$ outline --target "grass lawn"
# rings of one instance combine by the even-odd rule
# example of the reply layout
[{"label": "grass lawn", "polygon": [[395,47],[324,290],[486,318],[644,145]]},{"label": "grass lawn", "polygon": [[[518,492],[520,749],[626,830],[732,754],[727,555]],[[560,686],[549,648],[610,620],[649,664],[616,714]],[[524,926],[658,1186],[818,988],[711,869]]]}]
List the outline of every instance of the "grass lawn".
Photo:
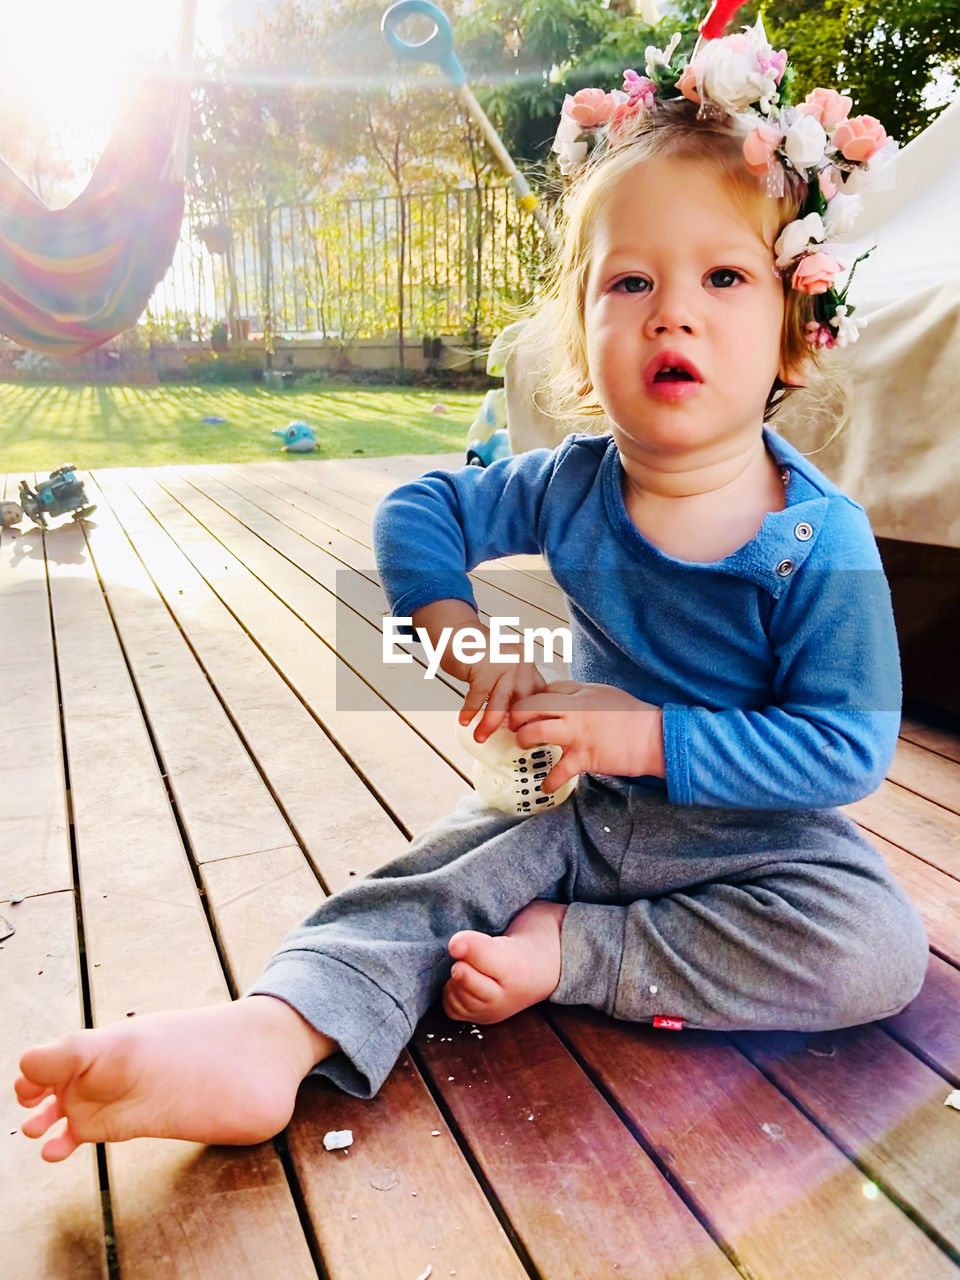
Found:
[{"label": "grass lawn", "polygon": [[[0,473],[47,472],[67,462],[82,468],[161,465],[181,463],[254,461],[278,457],[282,442],[270,433],[294,420],[305,420],[315,431],[319,448],[305,457],[320,458],[449,452],[461,450],[482,393],[413,388],[351,386],[270,392],[258,386],[159,385],[148,386],[0,383]],[[430,409],[440,402],[448,409],[444,415],[433,414]],[[222,424],[202,424],[205,417],[223,417]]]}]

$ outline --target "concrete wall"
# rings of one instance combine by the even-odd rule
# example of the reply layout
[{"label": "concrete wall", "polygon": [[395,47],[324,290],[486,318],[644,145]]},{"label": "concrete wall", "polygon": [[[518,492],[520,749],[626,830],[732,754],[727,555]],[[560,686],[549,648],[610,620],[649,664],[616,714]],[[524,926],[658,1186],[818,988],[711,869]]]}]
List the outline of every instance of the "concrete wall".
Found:
[{"label": "concrete wall", "polygon": [[[390,372],[400,368],[396,339],[386,337],[357,341],[345,349],[338,343],[320,339],[277,340],[274,368],[281,371],[292,369],[299,373],[316,370],[347,371],[354,369]],[[152,356],[154,365],[159,373],[187,373],[187,357],[199,355],[210,350],[209,343],[183,342],[153,347]],[[473,352],[453,339],[445,339],[437,363],[441,368],[483,371],[487,351]],[[404,368],[409,371],[422,371],[428,369],[429,361],[424,356],[421,342],[406,341],[404,353]],[[262,343],[246,342],[233,349],[232,354],[263,359]]]}]

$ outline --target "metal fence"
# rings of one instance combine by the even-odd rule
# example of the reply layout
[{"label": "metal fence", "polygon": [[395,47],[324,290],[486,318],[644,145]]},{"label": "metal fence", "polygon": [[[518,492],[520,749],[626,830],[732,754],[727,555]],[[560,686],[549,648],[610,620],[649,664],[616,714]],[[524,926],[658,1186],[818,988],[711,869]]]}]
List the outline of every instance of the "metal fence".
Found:
[{"label": "metal fence", "polygon": [[343,342],[396,334],[401,327],[407,337],[494,334],[533,293],[543,267],[543,236],[535,221],[518,208],[511,188],[499,184],[438,190],[420,194],[335,199],[264,209],[233,209],[226,223],[217,225],[190,208],[173,265],[149,303],[149,321],[173,335],[209,336],[215,324],[239,319],[250,332],[263,332],[267,322],[275,335],[316,336]]}]

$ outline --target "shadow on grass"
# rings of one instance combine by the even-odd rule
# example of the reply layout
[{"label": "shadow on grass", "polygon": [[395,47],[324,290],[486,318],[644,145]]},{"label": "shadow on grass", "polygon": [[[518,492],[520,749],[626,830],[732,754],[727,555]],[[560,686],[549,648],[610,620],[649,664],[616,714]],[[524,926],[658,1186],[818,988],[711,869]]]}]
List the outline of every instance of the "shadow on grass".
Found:
[{"label": "shadow on grass", "polygon": [[[281,455],[280,442],[271,432],[299,418],[313,426],[318,442],[317,458],[458,452],[481,399],[481,393],[374,387],[271,392],[256,386],[229,387],[167,384],[156,386],[0,383],[0,472],[47,472],[70,461],[81,468],[136,466],[268,460]],[[440,402],[447,411],[439,415],[431,411]],[[203,418],[221,418],[222,422],[203,423]]]}]

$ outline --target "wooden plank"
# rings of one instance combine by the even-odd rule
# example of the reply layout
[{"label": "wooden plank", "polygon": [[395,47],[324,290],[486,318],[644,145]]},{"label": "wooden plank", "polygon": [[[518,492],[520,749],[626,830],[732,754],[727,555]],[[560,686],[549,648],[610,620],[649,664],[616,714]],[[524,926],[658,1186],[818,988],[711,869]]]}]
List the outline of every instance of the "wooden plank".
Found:
[{"label": "wooden plank", "polygon": [[[190,645],[267,779],[289,822],[328,885],[344,884],[350,875],[364,874],[402,851],[407,841],[386,814],[364,804],[370,793],[319,724],[165,532],[123,485],[107,492],[182,634]],[[201,839],[197,845],[198,862],[206,862],[217,856],[217,849]]]},{"label": "wooden plank", "polygon": [[206,581],[230,609],[284,676],[335,742],[373,786],[391,811],[396,809],[390,798],[398,792],[409,794],[409,776],[431,778],[430,789],[420,787],[406,819],[422,827],[454,807],[465,786],[457,772],[432,772],[438,756],[431,745],[395,717],[347,665],[338,662],[333,650],[306,626],[297,626],[293,613],[234,557],[207,535],[192,516],[144,477],[133,476],[134,487],[143,492],[150,510],[160,518]]},{"label": "wooden plank", "polygon": [[956,879],[960,879],[960,816],[894,783],[885,782],[871,796],[845,807],[844,811],[868,831],[895,844]]},{"label": "wooden plank", "polygon": [[[116,1021],[127,1013],[210,1004],[226,998],[224,981],[154,755],[79,528],[62,528],[69,555],[58,565],[51,584],[61,672],[67,749],[71,778],[94,1022]],[[265,1256],[286,1273],[307,1278],[315,1274],[281,1165],[270,1147],[223,1152],[190,1144],[146,1140],[111,1145],[106,1149],[120,1269],[127,1276],[211,1278],[217,1276],[262,1275]],[[167,1222],[158,1224],[155,1204],[163,1202]],[[257,1243],[251,1249],[244,1241],[251,1231]]]},{"label": "wooden plank", "polygon": [[888,780],[901,786],[955,813],[960,815],[960,762],[952,760],[907,740],[901,739],[887,776]]},{"label": "wooden plank", "polygon": [[[3,760],[0,790],[0,830],[3,834],[0,898],[72,889],[58,699],[42,534],[39,528],[28,535],[9,530],[0,546],[0,704],[3,710]],[[52,563],[63,553],[63,534],[58,528],[47,533]]]},{"label": "wooden plank", "polygon": [[960,734],[948,732],[947,730],[926,725],[909,717],[904,717],[901,726],[901,737],[907,740],[952,760],[960,762]]},{"label": "wooden plank", "polygon": [[723,1037],[701,1032],[659,1033],[647,1027],[615,1025],[592,1014],[558,1009],[550,1014],[650,1147],[695,1202],[747,1274],[787,1280],[818,1280],[825,1275],[843,1276],[845,1280],[956,1279],[956,1268],[940,1249],[878,1189],[776,1088]]},{"label": "wooden plank", "polygon": [[[284,874],[282,868],[284,864],[283,859],[295,851],[289,849],[266,850],[255,853],[248,858],[221,858],[204,871],[213,870],[218,872],[224,869],[242,868],[245,873],[250,872],[256,881],[256,892],[250,892],[241,885],[239,892],[232,896],[224,889],[223,894],[224,920],[230,912],[235,913],[232,922],[227,928],[228,933],[239,928],[238,921],[244,918],[242,913],[253,912],[242,926],[248,939],[261,937],[263,933],[262,921],[258,921],[258,912],[266,912],[264,901],[268,893],[271,880],[278,874],[283,876],[284,886],[281,890],[281,895],[287,892],[286,884],[293,885],[296,878],[291,874]],[[329,1158],[325,1167],[321,1164],[321,1172],[338,1167],[347,1161],[338,1159],[331,1167]],[[381,1192],[375,1192],[371,1188],[371,1197],[374,1202],[384,1194]],[[316,1214],[322,1214],[322,1199],[317,1201]],[[413,1243],[417,1246],[423,1244],[424,1238],[421,1234]],[[304,1093],[316,1092],[316,1088],[308,1085]],[[312,1140],[316,1144],[316,1133]],[[355,1220],[348,1219],[351,1223],[355,1224]],[[364,1107],[370,1104],[357,1104]],[[336,1127],[332,1123],[327,1127]],[[413,1274],[420,1274],[419,1270]]]},{"label": "wooden plank", "polygon": [[[0,967],[3,977],[4,1030],[0,1040],[0,1075],[5,1083],[0,1098],[0,1130],[3,1134],[3,1158],[0,1162],[0,1255],[6,1280],[106,1280],[107,1266],[104,1229],[95,1149],[89,1146],[64,1165],[50,1165],[40,1160],[37,1143],[18,1132],[27,1114],[16,1102],[12,1087],[20,1054],[30,1045],[51,1040],[84,1023],[76,940],[75,898],[71,890],[29,898],[15,906],[3,906],[3,913],[17,931],[0,944]],[[0,866],[6,850],[0,845]]]},{"label": "wooden plank", "polygon": [[893,1034],[956,1084],[960,1085],[960,1018],[956,1015],[960,1005],[960,970],[934,955],[930,959],[924,986],[918,996],[904,1011],[882,1024]]},{"label": "wooden plank", "polygon": [[760,1035],[737,1034],[732,1037],[737,1046],[781,1088],[800,1103],[804,1110],[870,1177],[900,1202],[908,1204],[941,1239],[960,1254],[960,1198],[944,1196],[943,1191],[955,1178],[960,1161],[960,1114],[943,1105],[951,1087],[943,1078],[875,1026],[866,1025],[812,1036],[785,1033]]},{"label": "wooden plank", "polygon": [[[430,1267],[435,1278],[455,1274],[458,1280],[524,1280],[527,1274],[498,1224],[450,1130],[405,1053],[373,1100],[357,1100],[316,1079],[308,1079],[300,1089],[296,1122],[289,1132],[289,1146],[331,1280],[417,1280]],[[322,1135],[332,1129],[351,1129],[355,1140],[348,1152],[325,1152]]]},{"label": "wooden plank", "polygon": [[[431,1143],[437,1194],[423,1197],[423,1213],[415,1214],[399,1195],[384,1203],[381,1194],[372,1194],[378,1220],[377,1236],[355,1230],[344,1233],[342,1221],[330,1211],[332,1175],[341,1194],[354,1206],[372,1193],[360,1158],[343,1169],[340,1156],[325,1152],[320,1139],[329,1128],[343,1128],[343,1096],[330,1090],[311,1101],[317,1082],[307,1085],[288,1133],[294,1161],[307,1203],[315,1205],[315,1233],[331,1278],[422,1274],[421,1258],[433,1256],[424,1238],[428,1213],[430,1241],[468,1226],[468,1246],[460,1242],[460,1259],[465,1262],[465,1249],[480,1259],[473,1270],[461,1265],[461,1273],[521,1278],[524,1273],[421,1080],[406,1083],[390,1078],[379,1096],[375,1117],[386,1129],[382,1136],[372,1126],[367,1104],[352,1101],[359,1136],[351,1155],[391,1152],[392,1166],[430,1189],[415,1139],[438,1129],[445,1141]],[[191,807],[204,804],[202,794],[185,792],[183,814],[186,827],[197,826],[201,842],[196,848],[205,890],[237,987],[247,987],[259,973],[279,940],[322,895],[300,849],[295,845],[204,861],[206,828],[192,822]],[[355,787],[346,816],[353,825],[353,842],[374,834],[378,815],[382,836],[388,831],[402,845],[400,834],[327,741],[328,752]],[[173,639],[138,632],[136,612],[128,629],[123,605],[114,609],[133,668],[140,668],[143,646],[149,643],[162,671],[177,669],[169,653]],[[332,889],[350,882],[345,860],[376,865],[390,855],[389,842],[381,838],[363,851],[354,847],[326,872]],[[141,687],[152,719],[155,701],[178,696],[175,689]],[[360,811],[364,802],[374,816],[368,819]],[[107,592],[113,598],[115,584],[108,577]],[[109,560],[97,552],[98,564]],[[243,709],[234,720],[242,723]]]},{"label": "wooden plank", "polygon": [[917,908],[933,946],[948,958],[960,962],[960,885],[949,876],[879,837],[873,835],[870,840],[878,849],[895,877]]},{"label": "wooden plank", "polygon": [[90,551],[126,651],[141,699],[148,707],[151,730],[164,760],[166,777],[174,795],[192,847],[201,852],[200,861],[280,847],[293,841],[291,832],[198,662],[102,495],[98,494],[97,527],[90,532]]},{"label": "wooden plank", "polygon": [[583,1073],[536,1011],[528,1011],[479,1032],[440,1017],[425,1019],[417,1033],[416,1046],[442,1086],[447,1106],[470,1142],[480,1168],[500,1200],[538,1275],[555,1280],[598,1280],[602,1277],[643,1276],[645,1280],[715,1280],[737,1274],[712,1239]]}]

